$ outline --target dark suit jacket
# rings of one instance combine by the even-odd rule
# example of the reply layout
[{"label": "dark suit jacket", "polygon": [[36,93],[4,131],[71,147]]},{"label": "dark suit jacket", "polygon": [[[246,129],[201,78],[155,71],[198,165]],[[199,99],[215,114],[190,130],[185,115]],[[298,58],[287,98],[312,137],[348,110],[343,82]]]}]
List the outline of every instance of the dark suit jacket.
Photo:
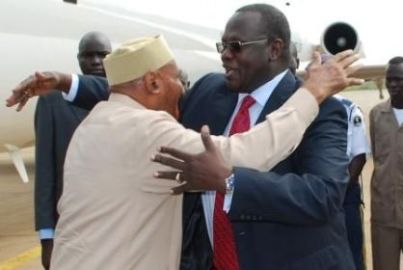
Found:
[{"label": "dark suit jacket", "polygon": [[110,94],[109,89],[108,83],[106,79],[102,77],[87,75],[83,76],[78,74],[79,80],[79,85],[78,89],[77,94],[72,104],[78,107],[85,109],[90,110],[100,101],[107,100]]},{"label": "dark suit jacket", "polygon": [[35,226],[37,230],[47,228],[54,228],[58,217],[56,209],[57,203],[62,191],[63,165],[67,148],[74,131],[79,124],[87,115],[88,111],[74,106],[65,101],[59,92],[54,92],[46,96],[40,97],[37,104],[35,115],[36,148],[35,177]]},{"label": "dark suit jacket", "polygon": [[[347,122],[345,109],[337,100],[330,98],[321,105],[319,115],[309,128],[297,150],[288,158],[279,164],[270,172],[262,173],[246,168],[235,168],[235,190],[229,215],[234,227],[235,238],[242,269],[255,270],[263,269],[328,270],[354,270],[352,258],[347,242],[342,205],[348,181],[348,159],[346,155],[347,139]],[[226,88],[223,74],[209,74],[199,80],[185,98],[182,107],[182,123],[187,127],[199,130],[203,124],[209,124],[212,134],[222,134],[237,103],[237,95]],[[199,194],[186,194],[184,201],[184,225],[183,252],[181,269],[212,269],[212,253],[207,234],[201,202]],[[258,121],[262,121],[266,114],[280,107],[298,87],[299,83],[291,73],[287,73],[269,99]],[[80,89],[76,104],[87,107],[95,105],[95,97],[106,97],[108,92],[98,84],[85,79],[80,82]]]},{"label": "dark suit jacket", "polygon": [[[346,155],[347,137],[347,122],[345,109],[337,100],[330,98],[321,105],[319,115],[306,132],[300,145],[294,153],[269,172],[263,173],[248,168],[234,168],[235,188],[229,216],[234,228],[235,239],[240,261],[241,269],[257,270],[262,269],[290,269],[317,270],[338,269],[342,270],[355,269],[347,242],[342,205],[348,181],[348,159]],[[209,74],[198,81],[185,99],[182,110],[183,115],[182,122],[185,126],[197,130],[204,124],[209,124],[212,134],[222,134],[237,103],[237,94],[226,88],[224,76],[220,74]],[[201,235],[204,219],[199,195],[193,195],[185,197],[184,208],[184,244],[183,269],[204,269],[200,266],[195,267],[190,263],[202,258],[212,257],[201,250],[199,246],[206,246],[206,237]],[[298,87],[299,83],[289,71],[271,95],[258,120],[262,121],[266,114],[280,107]],[[203,268],[211,267],[211,263]]]}]

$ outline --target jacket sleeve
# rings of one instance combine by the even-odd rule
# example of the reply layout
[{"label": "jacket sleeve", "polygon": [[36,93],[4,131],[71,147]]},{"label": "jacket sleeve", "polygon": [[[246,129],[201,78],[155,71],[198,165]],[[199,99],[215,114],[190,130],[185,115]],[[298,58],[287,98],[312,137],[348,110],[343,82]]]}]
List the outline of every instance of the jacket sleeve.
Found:
[{"label": "jacket sleeve", "polygon": [[[274,167],[277,163],[290,155],[297,147],[303,137],[305,131],[315,118],[318,112],[318,106],[316,101],[312,95],[305,89],[300,89],[285,103],[277,110],[267,115],[265,120],[248,131],[241,134],[236,134],[228,138],[221,136],[212,136],[212,139],[218,148],[222,151],[223,157],[227,159],[230,163],[236,166],[241,166],[250,167],[265,171]],[[177,123],[173,124],[165,118],[159,118],[151,123],[144,123],[159,129],[159,132],[154,133],[155,140],[165,138],[172,138],[168,144],[164,142],[160,145],[164,145],[180,149],[185,149],[190,153],[197,153],[203,151],[204,147],[199,134],[191,130],[185,130],[182,126]]]},{"label": "jacket sleeve", "polygon": [[325,223],[341,210],[348,181],[348,159],[346,154],[347,140],[347,122],[345,110],[341,105],[330,104],[334,106],[322,107],[320,115],[308,130],[298,148],[291,158],[292,168],[286,170],[282,173],[268,172],[264,173],[244,168],[235,168],[235,187],[231,207],[229,214],[231,220],[252,221],[266,221],[297,225],[308,225]]},{"label": "jacket sleeve", "polygon": [[36,230],[47,228],[54,228],[56,223],[56,202],[57,198],[56,191],[56,160],[54,146],[55,142],[54,137],[54,125],[52,109],[49,103],[49,99],[46,97],[40,97],[37,104],[35,115],[35,133],[36,137],[35,144],[36,148],[35,149],[35,189],[34,193],[35,209],[35,224]]},{"label": "jacket sleeve", "polygon": [[102,77],[87,75],[79,75],[79,81],[77,94],[73,102],[72,102],[75,106],[80,107],[84,109],[90,110],[99,102],[108,99],[109,95],[109,87],[106,79]]}]

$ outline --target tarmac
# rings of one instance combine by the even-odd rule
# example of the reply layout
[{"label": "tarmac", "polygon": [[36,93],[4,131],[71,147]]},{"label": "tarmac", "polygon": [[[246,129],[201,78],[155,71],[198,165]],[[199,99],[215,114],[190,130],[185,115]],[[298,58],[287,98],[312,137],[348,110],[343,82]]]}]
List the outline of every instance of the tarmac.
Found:
[{"label": "tarmac", "polygon": [[[33,196],[34,188],[34,148],[23,149],[24,159],[27,166],[30,182],[26,184],[22,183],[16,171],[8,157],[5,153],[0,154],[0,270],[12,270],[16,269],[27,270],[37,270],[41,269],[40,256],[40,247],[37,234],[34,230]],[[364,212],[365,245],[366,253],[367,270],[372,270],[370,231],[370,196],[369,191],[370,183],[370,179],[373,167],[372,159],[370,158],[364,168],[362,176],[363,180],[364,200],[365,205]],[[371,108],[376,104],[383,101],[379,99],[379,92],[375,90],[362,90],[358,91],[343,92],[343,95],[351,99],[359,105],[363,111],[368,129],[368,114]],[[386,98],[388,94],[384,90]]]},{"label": "tarmac", "polygon": [[37,235],[34,230],[33,197],[34,177],[33,148],[28,149],[24,149],[24,159],[26,162],[30,183],[24,184],[19,177],[14,167],[6,154],[0,154],[0,270],[12,270],[17,269],[32,270],[41,269],[40,259],[40,249]]}]

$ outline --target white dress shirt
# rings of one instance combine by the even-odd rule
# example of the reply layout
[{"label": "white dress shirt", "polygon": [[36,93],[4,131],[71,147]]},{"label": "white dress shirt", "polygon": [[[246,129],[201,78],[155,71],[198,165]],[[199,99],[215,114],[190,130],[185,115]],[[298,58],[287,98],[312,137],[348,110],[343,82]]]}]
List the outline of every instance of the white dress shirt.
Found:
[{"label": "white dress shirt", "polygon": [[[241,105],[243,100],[247,95],[251,95],[256,101],[249,109],[251,128],[255,125],[257,120],[261,113],[266,103],[270,97],[272,93],[279,83],[284,77],[288,70],[286,70],[279,74],[270,81],[261,86],[255,90],[251,94],[243,93],[238,94],[238,102],[226,127],[223,135],[228,136],[230,130],[232,126],[233,121]],[[211,244],[213,247],[213,219],[215,200],[215,191],[207,191],[202,194],[202,202],[204,214],[206,222],[207,228],[208,233]],[[230,209],[232,200],[232,193],[224,196],[224,201],[223,210],[228,213]]]},{"label": "white dress shirt", "polygon": [[393,111],[397,121],[399,125],[402,125],[403,123],[403,109],[399,109],[393,108]]}]

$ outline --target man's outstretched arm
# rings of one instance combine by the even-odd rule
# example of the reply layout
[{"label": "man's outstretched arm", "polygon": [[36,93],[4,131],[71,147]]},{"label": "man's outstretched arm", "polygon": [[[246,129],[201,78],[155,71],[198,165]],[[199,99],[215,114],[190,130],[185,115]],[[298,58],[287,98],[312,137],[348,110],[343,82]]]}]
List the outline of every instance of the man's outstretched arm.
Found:
[{"label": "man's outstretched arm", "polygon": [[108,99],[109,95],[108,86],[106,79],[101,77],[88,75],[75,75],[57,72],[36,72],[24,80],[15,88],[12,91],[12,95],[6,100],[6,104],[8,107],[13,106],[18,104],[17,111],[20,111],[31,97],[36,96],[45,95],[55,90],[62,92],[65,98],[76,106],[89,110],[91,109],[100,101]]},{"label": "man's outstretched arm", "polygon": [[[304,86],[309,89],[319,103],[329,96],[335,94],[347,86],[362,84],[364,80],[348,76],[351,76],[360,66],[352,66],[360,57],[351,50],[346,50],[334,56],[324,64],[320,64],[321,58],[317,51],[314,55],[314,59],[308,68],[311,72],[307,72]],[[36,72],[19,83],[17,87],[12,90],[12,95],[6,101],[6,105],[9,107],[17,105],[17,111],[21,110],[29,99],[34,96],[46,94],[53,90],[58,90],[67,93],[70,89],[72,81],[72,75],[58,72]],[[105,86],[104,84],[95,83],[87,89],[97,91],[96,86]],[[327,77],[326,80],[322,80],[325,73]],[[330,89],[336,85],[340,88]],[[99,95],[102,97],[109,96],[104,94]],[[83,99],[89,98],[84,95]],[[95,96],[94,100],[99,101]],[[85,108],[88,108],[88,104],[86,104]],[[99,78],[94,76],[94,79]]]}]

